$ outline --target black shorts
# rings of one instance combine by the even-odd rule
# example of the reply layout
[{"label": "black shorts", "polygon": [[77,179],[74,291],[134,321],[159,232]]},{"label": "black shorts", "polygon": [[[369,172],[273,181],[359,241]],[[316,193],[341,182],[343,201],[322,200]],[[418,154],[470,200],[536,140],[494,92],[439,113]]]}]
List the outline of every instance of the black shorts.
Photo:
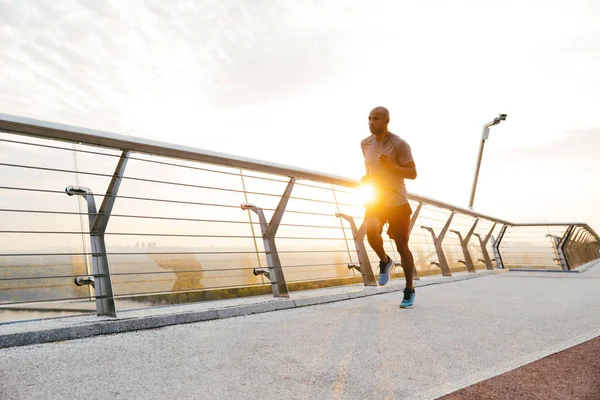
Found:
[{"label": "black shorts", "polygon": [[392,239],[398,243],[407,243],[409,238],[409,230],[412,211],[410,204],[405,204],[398,206],[370,206],[366,208],[365,215],[365,220],[374,217],[380,219],[382,226],[388,221],[388,229],[387,233]]}]

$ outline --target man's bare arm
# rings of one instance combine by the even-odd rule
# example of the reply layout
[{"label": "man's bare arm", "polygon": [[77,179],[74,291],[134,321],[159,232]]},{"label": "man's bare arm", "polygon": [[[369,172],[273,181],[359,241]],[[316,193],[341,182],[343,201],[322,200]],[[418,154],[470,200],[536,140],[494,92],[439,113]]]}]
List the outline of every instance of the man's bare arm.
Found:
[{"label": "man's bare arm", "polygon": [[414,161],[401,165],[398,165],[392,162],[388,156],[384,154],[380,154],[378,159],[381,166],[385,168],[389,171],[402,178],[414,180],[417,176],[416,166]]}]

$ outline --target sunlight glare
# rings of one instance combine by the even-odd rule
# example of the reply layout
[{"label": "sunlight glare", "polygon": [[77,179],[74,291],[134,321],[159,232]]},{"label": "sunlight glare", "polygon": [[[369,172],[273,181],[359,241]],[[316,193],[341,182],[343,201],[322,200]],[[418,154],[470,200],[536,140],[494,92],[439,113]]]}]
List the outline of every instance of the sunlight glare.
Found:
[{"label": "sunlight glare", "polygon": [[366,204],[374,201],[375,199],[375,191],[374,187],[370,184],[368,183],[364,183],[366,184],[362,184],[357,192],[357,196],[361,204]]}]

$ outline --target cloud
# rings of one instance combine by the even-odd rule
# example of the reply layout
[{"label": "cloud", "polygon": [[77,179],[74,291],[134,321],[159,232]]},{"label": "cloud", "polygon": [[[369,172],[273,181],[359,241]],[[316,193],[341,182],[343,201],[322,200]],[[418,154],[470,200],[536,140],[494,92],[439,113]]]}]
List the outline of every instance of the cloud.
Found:
[{"label": "cloud", "polygon": [[[203,90],[215,106],[232,106],[267,101],[303,88],[307,85],[316,85],[345,68],[345,43],[351,35],[349,31],[342,28],[319,23],[324,17],[317,14],[309,29],[299,29],[298,21],[316,5],[305,6],[300,2],[272,3],[272,7],[265,7],[263,3],[250,3],[225,2],[212,5],[209,14],[201,7],[193,7],[182,13],[161,3],[150,3],[149,10],[160,25],[165,40],[171,42],[172,50],[181,55],[182,69],[187,71],[199,89]],[[181,47],[179,41],[186,44]]]},{"label": "cloud", "polygon": [[598,160],[600,156],[600,126],[588,129],[572,131],[562,138],[535,146],[516,147],[501,149],[494,151],[496,157],[507,159],[546,159],[544,160],[563,159]]},{"label": "cloud", "polygon": [[191,105],[199,111],[269,103],[322,83],[352,67],[348,60],[349,48],[346,44],[359,34],[354,25],[341,22],[349,19],[355,22],[357,1],[349,1],[343,5],[323,5],[318,3],[293,1],[266,3],[226,1],[187,2],[167,3],[159,1],[135,2],[104,2],[66,0],[62,2],[0,3],[0,30],[4,43],[0,51],[3,80],[0,84],[0,105],[6,113],[23,114],[23,108],[32,117],[113,130],[143,129],[144,112],[151,118],[156,117],[154,111],[166,101],[174,105],[170,117],[178,119],[177,111]]}]

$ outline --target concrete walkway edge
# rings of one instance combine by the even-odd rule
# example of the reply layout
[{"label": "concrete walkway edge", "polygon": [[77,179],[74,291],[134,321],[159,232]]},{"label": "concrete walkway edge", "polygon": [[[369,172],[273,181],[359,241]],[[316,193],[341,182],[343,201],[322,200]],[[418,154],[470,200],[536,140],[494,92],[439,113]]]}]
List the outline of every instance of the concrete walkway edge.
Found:
[{"label": "concrete walkway edge", "polygon": [[[68,319],[74,323],[53,328],[10,333],[0,333],[0,348],[22,346],[68,340],[147,329],[154,329],[168,326],[249,315],[347,300],[363,297],[396,292],[402,289],[399,284],[394,286],[356,288],[356,286],[349,287],[347,292],[317,295],[308,297],[293,298],[285,299],[274,299],[259,303],[241,305],[198,311],[177,312],[177,306],[172,306],[173,312],[168,314],[133,317],[127,317],[127,311],[118,313],[124,317],[111,318],[97,317],[97,320],[81,322],[77,321],[77,316],[60,318],[63,322]],[[415,287],[420,287],[461,281],[508,272],[508,270],[486,270],[475,273],[459,275],[449,277],[437,276],[415,281]],[[14,323],[26,326],[28,321]],[[323,292],[328,289],[320,289],[316,292]]]}]

